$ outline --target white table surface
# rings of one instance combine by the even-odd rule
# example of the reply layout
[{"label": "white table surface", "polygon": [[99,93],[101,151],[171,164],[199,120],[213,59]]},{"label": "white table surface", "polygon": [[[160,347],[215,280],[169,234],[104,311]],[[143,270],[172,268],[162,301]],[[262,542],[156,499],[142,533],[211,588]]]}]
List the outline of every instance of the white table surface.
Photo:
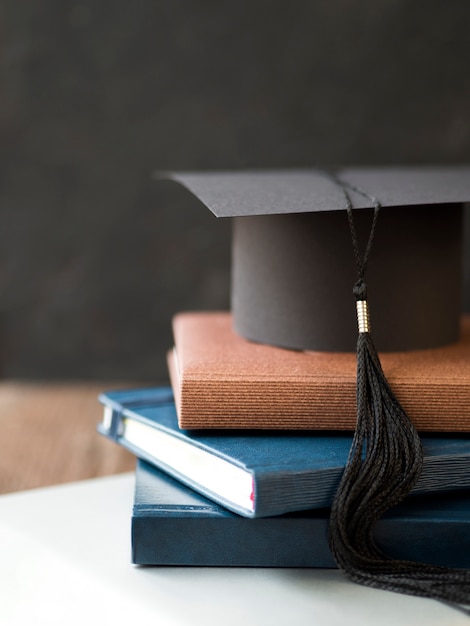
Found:
[{"label": "white table surface", "polygon": [[364,588],[346,581],[338,571],[330,570],[152,567],[141,568],[130,565],[130,521],[134,478],[133,473],[0,496],[0,625],[5,626],[76,625],[148,623],[157,626],[203,626],[220,625],[293,626],[299,624],[347,626],[470,625],[468,617],[435,601]]}]

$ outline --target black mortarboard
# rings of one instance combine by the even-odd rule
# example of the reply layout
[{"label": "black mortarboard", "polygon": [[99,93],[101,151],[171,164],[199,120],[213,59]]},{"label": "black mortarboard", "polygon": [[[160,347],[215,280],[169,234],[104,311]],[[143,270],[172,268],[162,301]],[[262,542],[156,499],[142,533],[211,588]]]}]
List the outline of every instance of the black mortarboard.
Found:
[{"label": "black mortarboard", "polygon": [[[349,228],[344,216],[345,194],[336,177],[376,198],[384,208],[376,234],[368,276],[375,342],[380,350],[393,351],[438,347],[458,340],[461,305],[462,203],[470,201],[470,167],[349,168],[337,172],[334,177],[321,170],[259,171],[173,174],[172,178],[183,184],[218,217],[233,217],[232,310],[235,330],[246,338],[287,348],[329,351],[350,351],[355,349],[356,328],[351,309],[350,289],[356,275]],[[365,242],[372,221],[367,211],[354,211],[359,241]],[[370,209],[372,205],[368,197],[350,189],[349,194],[353,209]]]},{"label": "black mortarboard", "polygon": [[339,566],[355,581],[372,586],[459,603],[470,603],[470,572],[392,560],[378,550],[372,537],[372,525],[386,510],[406,497],[421,473],[422,453],[419,436],[385,380],[369,327],[367,279],[372,313],[372,330],[379,349],[398,351],[436,347],[456,341],[460,330],[461,283],[462,205],[470,200],[470,166],[451,167],[407,167],[349,168],[332,171],[318,169],[171,174],[171,178],[184,185],[218,217],[234,217],[232,307],[235,330],[246,338],[287,348],[330,351],[352,350],[357,336],[351,304],[351,289],[355,294],[358,319],[357,422],[349,459],[332,507],[330,529],[330,546]]}]

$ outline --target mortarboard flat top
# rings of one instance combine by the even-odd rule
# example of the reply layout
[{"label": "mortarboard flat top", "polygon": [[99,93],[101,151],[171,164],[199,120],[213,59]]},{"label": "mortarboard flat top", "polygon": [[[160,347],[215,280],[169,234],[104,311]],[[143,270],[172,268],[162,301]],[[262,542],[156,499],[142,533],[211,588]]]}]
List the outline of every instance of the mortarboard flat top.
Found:
[{"label": "mortarboard flat top", "polygon": [[[167,177],[182,184],[206,205],[216,217],[229,217],[316,212],[344,210],[345,206],[344,194],[340,186],[322,169],[282,170],[268,170],[171,173]],[[345,168],[334,172],[338,178],[357,187],[378,199],[383,207],[394,207],[461,203],[470,202],[470,165],[451,167],[424,166],[404,167],[367,167]],[[351,199],[354,208],[368,208],[372,205],[364,196],[352,192]]]},{"label": "mortarboard flat top", "polygon": [[349,228],[345,213],[347,202],[342,183],[359,189],[366,195],[347,189],[355,211],[359,242],[364,245],[371,222],[372,195],[385,209],[379,219],[374,247],[368,269],[369,298],[372,312],[372,330],[379,350],[396,351],[439,347],[458,341],[461,306],[462,204],[470,201],[470,167],[413,166],[409,167],[361,167],[336,170],[334,176],[320,169],[307,169],[185,173],[172,173],[167,176],[185,187],[217,216],[234,218],[232,280],[232,310],[235,330],[247,339],[293,349],[354,351],[357,333],[352,292],[356,271]]}]

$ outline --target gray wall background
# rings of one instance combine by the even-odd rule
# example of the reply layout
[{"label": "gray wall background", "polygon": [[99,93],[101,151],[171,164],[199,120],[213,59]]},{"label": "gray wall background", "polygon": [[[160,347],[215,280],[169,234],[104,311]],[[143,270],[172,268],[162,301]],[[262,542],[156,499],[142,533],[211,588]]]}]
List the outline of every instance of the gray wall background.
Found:
[{"label": "gray wall background", "polygon": [[[166,381],[165,352],[171,345],[170,317],[178,310],[229,307],[230,224],[210,217],[182,193],[151,181],[154,170],[355,164],[470,162],[470,4],[464,0],[343,0],[291,1],[90,0],[6,0],[0,6],[0,376],[30,378],[115,378]],[[470,268],[467,254],[465,274],[469,284]],[[470,311],[468,288],[464,307]]]}]

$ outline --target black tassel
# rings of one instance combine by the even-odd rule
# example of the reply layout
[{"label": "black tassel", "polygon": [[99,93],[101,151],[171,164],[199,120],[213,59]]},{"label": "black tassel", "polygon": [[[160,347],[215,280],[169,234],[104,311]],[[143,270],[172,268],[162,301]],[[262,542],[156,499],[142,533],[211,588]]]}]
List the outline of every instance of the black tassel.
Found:
[{"label": "black tassel", "polygon": [[393,559],[382,553],[376,544],[373,535],[374,525],[386,511],[400,502],[408,495],[421,474],[423,461],[421,441],[411,421],[394,395],[386,379],[370,332],[367,302],[367,291],[364,277],[376,226],[380,205],[375,199],[361,191],[335,179],[343,188],[348,187],[368,197],[375,205],[373,222],[363,262],[360,257],[349,195],[345,192],[348,204],[347,209],[359,277],[354,289],[358,314],[359,332],[357,344],[357,422],[349,457],[332,505],[329,532],[330,549],[338,565],[352,581],[368,586],[413,595],[439,599],[470,615],[470,610],[461,605],[470,605],[470,571],[447,568]]}]

